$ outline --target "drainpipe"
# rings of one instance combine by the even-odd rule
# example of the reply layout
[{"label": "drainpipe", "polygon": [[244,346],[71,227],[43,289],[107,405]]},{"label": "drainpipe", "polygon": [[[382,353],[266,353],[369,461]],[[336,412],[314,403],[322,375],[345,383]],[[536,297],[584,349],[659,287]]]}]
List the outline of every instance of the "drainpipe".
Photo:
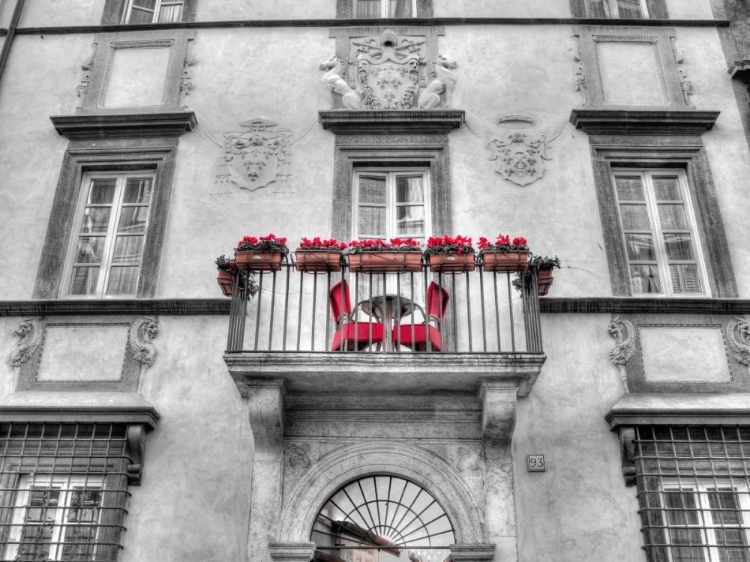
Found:
[{"label": "drainpipe", "polygon": [[9,54],[10,49],[12,44],[24,4],[25,0],[16,0],[15,8],[11,20],[7,35],[1,51],[0,49],[0,79],[1,79]]}]

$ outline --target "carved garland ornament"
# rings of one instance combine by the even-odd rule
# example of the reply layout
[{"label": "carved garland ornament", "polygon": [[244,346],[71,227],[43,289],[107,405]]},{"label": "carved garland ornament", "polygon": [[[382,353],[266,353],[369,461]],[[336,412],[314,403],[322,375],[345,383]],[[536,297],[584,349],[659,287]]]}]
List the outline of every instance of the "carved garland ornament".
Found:
[{"label": "carved garland ornament", "polygon": [[89,87],[94,60],[98,45],[97,43],[93,43],[89,50],[89,55],[81,65],[81,75],[79,83],[76,88],[78,98],[76,108],[80,109],[84,106]]},{"label": "carved garland ornament", "polygon": [[34,319],[27,319],[21,323],[14,333],[20,340],[17,344],[15,349],[10,353],[7,359],[8,363],[11,367],[21,367],[33,354],[38,348],[42,340],[42,330],[40,322]]},{"label": "carved garland ornament", "polygon": [[147,368],[153,365],[159,353],[153,341],[158,335],[159,328],[158,319],[148,318],[144,318],[133,322],[130,328],[129,339],[129,343],[131,348],[134,353],[134,359],[143,366]]},{"label": "carved garland ornament", "polygon": [[725,328],[725,335],[730,347],[735,354],[735,358],[741,365],[750,366],[750,324],[742,318],[736,317],[738,321],[729,323]]},{"label": "carved garland ornament", "polygon": [[637,338],[637,333],[633,324],[630,320],[621,319],[619,315],[612,320],[608,327],[608,333],[614,339],[616,343],[610,351],[610,358],[615,365],[619,368],[621,378],[625,391],[629,392],[627,373],[625,367],[628,362],[631,358],[634,352]]}]

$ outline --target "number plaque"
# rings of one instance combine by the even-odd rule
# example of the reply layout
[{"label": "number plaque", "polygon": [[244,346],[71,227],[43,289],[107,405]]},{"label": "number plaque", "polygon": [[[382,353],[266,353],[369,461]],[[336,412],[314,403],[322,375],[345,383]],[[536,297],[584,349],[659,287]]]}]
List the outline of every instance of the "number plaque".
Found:
[{"label": "number plaque", "polygon": [[544,455],[527,455],[527,470],[530,472],[546,472],[546,466],[544,458]]}]

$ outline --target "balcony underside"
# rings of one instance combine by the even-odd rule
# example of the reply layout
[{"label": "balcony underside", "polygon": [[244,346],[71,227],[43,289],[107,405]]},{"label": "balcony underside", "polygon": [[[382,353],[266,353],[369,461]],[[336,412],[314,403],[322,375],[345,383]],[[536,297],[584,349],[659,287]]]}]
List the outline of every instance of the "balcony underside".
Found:
[{"label": "balcony underside", "polygon": [[532,389],[546,359],[544,353],[503,353],[499,354],[455,353],[403,353],[381,354],[377,353],[285,352],[229,352],[224,357],[229,370],[242,395],[246,394],[248,385],[255,386],[265,381],[284,381],[287,391],[293,393],[383,393],[426,394],[436,392],[452,392],[471,393],[478,392],[483,382],[501,383],[505,386],[518,388],[518,396],[527,396]]}]

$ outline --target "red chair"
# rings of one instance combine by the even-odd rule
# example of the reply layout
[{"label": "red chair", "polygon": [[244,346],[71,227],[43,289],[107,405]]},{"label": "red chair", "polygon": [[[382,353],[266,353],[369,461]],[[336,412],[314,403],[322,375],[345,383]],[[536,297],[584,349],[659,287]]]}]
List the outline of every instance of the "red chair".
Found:
[{"label": "red chair", "polygon": [[382,344],[384,337],[384,331],[383,324],[379,322],[356,321],[355,314],[352,310],[348,281],[343,280],[330,288],[329,299],[331,312],[337,328],[332,340],[331,351],[345,350],[350,351],[359,351],[373,344]]},{"label": "red chair", "polygon": [[427,316],[424,322],[416,324],[407,323],[395,326],[392,332],[392,337],[394,342],[410,348],[415,351],[428,351],[427,343],[429,336],[430,350],[435,351],[442,351],[443,347],[440,328],[447,311],[448,304],[450,297],[446,289],[432,281],[427,289],[426,306]]}]

